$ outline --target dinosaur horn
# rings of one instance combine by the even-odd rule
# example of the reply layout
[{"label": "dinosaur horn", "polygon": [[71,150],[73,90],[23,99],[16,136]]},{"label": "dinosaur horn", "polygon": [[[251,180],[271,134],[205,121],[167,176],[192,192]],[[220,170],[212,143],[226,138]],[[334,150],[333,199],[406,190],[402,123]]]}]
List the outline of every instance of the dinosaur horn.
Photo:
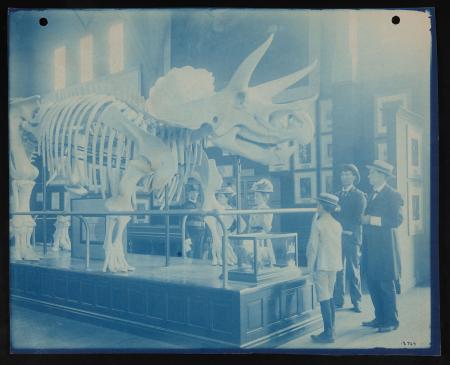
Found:
[{"label": "dinosaur horn", "polygon": [[249,82],[252,75],[254,71],[261,59],[264,55],[269,47],[273,39],[274,34],[271,34],[269,38],[258,48],[249,55],[240,65],[228,84],[227,88],[235,90],[242,90],[248,87]]},{"label": "dinosaur horn", "polygon": [[305,68],[299,70],[291,74],[285,76],[278,79],[267,82],[259,85],[251,89],[253,93],[254,92],[258,93],[258,95],[263,95],[268,98],[272,98],[278,94],[282,91],[286,89],[306,76],[315,68],[317,64],[317,59],[312,64]]}]

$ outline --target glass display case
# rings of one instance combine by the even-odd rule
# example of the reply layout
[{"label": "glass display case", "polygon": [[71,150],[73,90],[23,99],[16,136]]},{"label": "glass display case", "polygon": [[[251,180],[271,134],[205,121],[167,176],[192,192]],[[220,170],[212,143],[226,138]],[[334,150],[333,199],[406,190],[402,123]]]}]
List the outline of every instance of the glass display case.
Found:
[{"label": "glass display case", "polygon": [[298,267],[298,252],[297,233],[253,233],[230,235],[229,240],[238,258],[237,267],[228,271],[228,280],[252,282],[256,283],[265,280],[278,278],[284,275],[289,275],[295,272],[301,273]]}]

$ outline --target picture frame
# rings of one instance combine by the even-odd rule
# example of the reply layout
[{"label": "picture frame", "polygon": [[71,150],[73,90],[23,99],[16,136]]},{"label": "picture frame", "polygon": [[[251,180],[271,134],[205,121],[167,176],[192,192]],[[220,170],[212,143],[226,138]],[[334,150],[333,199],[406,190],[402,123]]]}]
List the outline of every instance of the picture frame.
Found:
[{"label": "picture frame", "polygon": [[36,195],[36,202],[42,203],[43,201],[43,192],[37,192]]},{"label": "picture frame", "polygon": [[406,93],[393,95],[385,96],[379,96],[375,97],[375,136],[385,136],[388,132],[388,125],[390,121],[390,117],[394,120],[396,115],[390,116],[390,114],[393,110],[397,110],[400,108],[409,108],[408,97]]},{"label": "picture frame", "polygon": [[423,198],[423,194],[422,183],[415,181],[409,181],[407,185],[408,205],[407,203],[408,215],[408,231],[409,235],[413,235],[418,234],[423,232],[424,226],[424,213]]},{"label": "picture frame", "polygon": [[[150,201],[149,197],[137,197],[136,200],[136,210],[139,211],[143,210],[147,211],[150,210]],[[136,215],[138,216],[133,216],[132,220],[133,224],[150,224],[150,216],[146,215]]]},{"label": "picture frame", "polygon": [[321,187],[320,192],[323,193],[334,193],[333,174],[333,170],[329,169],[331,170],[322,170],[321,173]]},{"label": "picture frame", "polygon": [[383,140],[380,140],[375,142],[375,155],[377,160],[388,161],[388,145],[387,141]]},{"label": "picture frame", "polygon": [[60,192],[58,191],[52,191],[50,197],[50,210],[61,210],[61,201]]},{"label": "picture frame", "polygon": [[325,100],[321,100],[319,103],[319,108],[320,128],[320,132],[323,133],[328,133],[332,132],[333,125],[332,114],[333,104],[331,99],[327,99]]},{"label": "picture frame", "polygon": [[316,168],[317,163],[316,146],[316,139],[314,138],[311,143],[303,145],[299,144],[297,149],[294,155],[294,168],[297,170],[309,169]]},{"label": "picture frame", "polygon": [[321,167],[332,167],[333,161],[333,142],[332,135],[330,134],[328,135],[321,136],[320,144],[321,150]]},{"label": "picture frame", "polygon": [[423,146],[422,142],[423,140],[422,133],[420,129],[409,124],[407,127],[407,172],[408,178],[418,178],[422,176],[422,166]]},{"label": "picture frame", "polygon": [[294,182],[295,204],[314,204],[317,193],[317,175],[316,171],[307,171],[303,172],[294,172]]}]

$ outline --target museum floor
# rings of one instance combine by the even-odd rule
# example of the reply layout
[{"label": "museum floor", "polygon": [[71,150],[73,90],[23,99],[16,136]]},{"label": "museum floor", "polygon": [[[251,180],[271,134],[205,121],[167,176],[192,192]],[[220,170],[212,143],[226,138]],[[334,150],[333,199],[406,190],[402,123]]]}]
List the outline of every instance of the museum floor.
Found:
[{"label": "museum floor", "polygon": [[[199,340],[189,339],[172,335],[163,335],[159,333],[152,338],[148,338],[67,318],[36,311],[14,304],[11,308],[11,346],[20,352],[26,349],[26,352],[50,352],[54,351],[69,352],[95,351],[99,349],[106,351],[152,351],[188,348],[197,349],[210,347]],[[360,326],[361,321],[371,319],[372,315],[369,296],[364,294],[363,303],[363,313],[357,314],[347,309],[337,311],[337,342],[329,345],[319,345],[323,348],[400,348],[404,347],[415,348],[425,348],[429,345],[430,322],[430,288],[416,287],[399,297],[399,311],[401,324],[398,330],[390,333],[380,334],[369,328],[364,328]],[[319,346],[312,343],[309,334],[298,338],[292,337],[282,343],[265,344],[265,347],[284,349],[311,349]],[[422,315],[417,315],[419,307]]]}]

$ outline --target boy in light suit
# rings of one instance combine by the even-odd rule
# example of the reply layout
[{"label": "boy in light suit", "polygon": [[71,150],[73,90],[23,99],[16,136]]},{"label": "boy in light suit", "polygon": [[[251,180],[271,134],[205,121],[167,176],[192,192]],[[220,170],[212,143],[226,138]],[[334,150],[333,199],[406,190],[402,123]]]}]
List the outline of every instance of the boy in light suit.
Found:
[{"label": "boy in light suit", "polygon": [[320,343],[333,343],[335,340],[335,307],[333,297],[333,292],[336,279],[336,273],[342,269],[342,254],[341,242],[342,226],[331,214],[338,206],[339,198],[333,194],[323,193],[317,198],[318,204],[317,213],[313,220],[310,237],[307,249],[308,272],[312,274],[320,307],[324,325],[324,331],[318,335],[312,335],[312,341]]}]

